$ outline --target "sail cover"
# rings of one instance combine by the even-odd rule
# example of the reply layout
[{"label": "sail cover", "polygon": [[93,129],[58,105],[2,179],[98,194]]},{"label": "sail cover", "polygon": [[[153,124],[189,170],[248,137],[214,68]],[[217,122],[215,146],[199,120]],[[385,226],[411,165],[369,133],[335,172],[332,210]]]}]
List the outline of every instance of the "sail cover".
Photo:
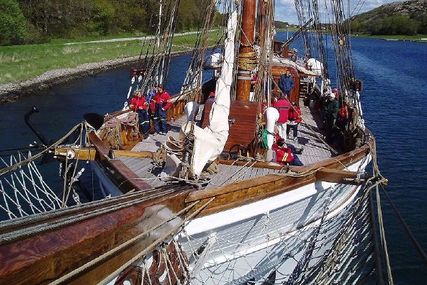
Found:
[{"label": "sail cover", "polygon": [[216,90],[216,98],[210,113],[210,123],[204,130],[194,125],[194,134],[195,138],[191,168],[192,172],[196,175],[200,174],[207,163],[216,159],[222,152],[228,137],[229,129],[228,119],[230,108],[230,97],[234,66],[235,62],[235,37],[237,29],[237,11],[234,11],[229,18],[227,28],[227,37],[225,43],[224,61],[221,71],[221,75],[217,81]]},{"label": "sail cover", "polygon": [[190,169],[193,175],[199,176],[207,163],[215,160],[222,152],[228,137],[229,129],[228,119],[231,101],[230,96],[233,77],[233,73],[235,62],[235,38],[238,24],[237,9],[230,15],[227,26],[227,37],[225,41],[225,45],[224,58],[220,76],[217,81],[216,88],[216,97],[209,116],[210,122],[208,126],[203,129],[193,124],[187,124],[182,127],[182,134],[187,135],[193,131],[194,141]]}]

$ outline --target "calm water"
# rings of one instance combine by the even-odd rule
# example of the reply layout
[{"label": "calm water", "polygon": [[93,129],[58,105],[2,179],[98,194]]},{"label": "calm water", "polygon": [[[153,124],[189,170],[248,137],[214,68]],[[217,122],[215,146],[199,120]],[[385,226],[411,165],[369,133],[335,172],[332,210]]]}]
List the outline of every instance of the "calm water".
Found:
[{"label": "calm water", "polygon": [[[427,205],[427,193],[424,184],[427,179],[427,117],[425,113],[427,94],[425,90],[427,86],[427,43],[395,42],[371,39],[354,39],[352,43],[357,76],[364,81],[364,90],[362,98],[366,122],[377,138],[379,161],[382,172],[389,180],[388,191],[400,210],[422,246],[427,250]],[[34,105],[38,106],[40,113],[33,116],[32,120],[45,136],[51,139],[59,138],[70,128],[81,121],[83,113],[92,112],[103,113],[116,110],[122,106],[127,92],[129,79],[128,67],[107,72],[75,81],[49,90],[40,95],[23,98],[16,103],[0,105],[0,149],[23,146],[33,141],[34,137],[23,122],[23,115]],[[421,262],[387,203],[385,203],[385,219],[394,277],[397,284],[425,284],[427,279],[427,269]],[[172,60],[170,75],[166,88],[172,93],[178,90],[183,79],[188,62],[188,56],[180,56]]]}]

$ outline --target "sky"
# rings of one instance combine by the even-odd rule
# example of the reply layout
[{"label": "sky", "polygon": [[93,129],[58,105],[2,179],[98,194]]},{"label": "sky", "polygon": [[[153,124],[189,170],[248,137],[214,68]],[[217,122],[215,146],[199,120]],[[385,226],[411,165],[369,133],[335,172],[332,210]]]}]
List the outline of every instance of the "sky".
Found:
[{"label": "sky", "polygon": [[[298,21],[294,4],[294,0],[276,0],[276,4],[275,19],[281,21],[287,22],[293,24],[298,24]],[[352,15],[359,14],[370,10],[385,4],[398,1],[401,2],[405,1],[403,0],[347,0],[349,1],[343,0],[344,4],[350,2],[350,9]],[[321,22],[325,23],[330,22],[327,15],[323,12],[323,17],[321,13]],[[321,0],[320,0],[318,4],[326,2]]]}]

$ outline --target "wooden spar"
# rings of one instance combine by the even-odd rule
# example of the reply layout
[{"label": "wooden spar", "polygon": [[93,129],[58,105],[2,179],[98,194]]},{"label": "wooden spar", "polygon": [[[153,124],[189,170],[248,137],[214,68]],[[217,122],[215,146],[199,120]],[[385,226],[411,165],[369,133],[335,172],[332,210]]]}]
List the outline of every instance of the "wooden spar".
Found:
[{"label": "wooden spar", "polygon": [[241,69],[241,56],[245,54],[253,53],[254,51],[252,47],[254,43],[255,29],[255,22],[256,0],[245,0],[243,4],[242,25],[242,29],[240,39],[239,60],[239,64],[236,96],[236,100],[245,101],[249,101],[250,90],[251,86],[251,70]]},{"label": "wooden spar", "polygon": [[[350,164],[361,159],[369,153],[370,149],[368,142],[362,146],[352,151],[344,153],[335,157],[323,160],[314,164],[302,166],[286,166],[268,162],[258,161],[253,164],[253,167],[262,168],[275,169],[279,170],[284,169],[282,170],[288,169],[296,173],[303,173],[316,171],[316,169],[323,168],[330,168],[341,169]],[[221,164],[241,166],[247,164],[247,161],[223,160],[217,160]]]},{"label": "wooden spar", "polygon": [[[72,155],[71,159],[75,159],[82,160],[91,161],[95,160],[96,155],[97,151],[94,147],[75,148],[67,146],[60,146],[55,149],[55,156],[60,157],[64,157],[70,154]],[[146,158],[153,158],[155,152],[147,151],[140,151],[118,150],[112,150],[112,157],[123,157]]]},{"label": "wooden spar", "polygon": [[358,179],[358,174],[357,172],[334,169],[322,168],[316,171],[316,180],[321,181],[336,183],[345,184],[355,185],[359,185],[364,182],[364,179]]},{"label": "wooden spar", "polygon": [[109,156],[114,156],[114,152],[106,145],[103,142],[94,132],[90,132],[88,137],[91,142],[94,146],[97,151],[96,156],[99,160],[100,163],[104,165],[106,169],[111,169],[107,174],[109,175],[111,179],[114,179],[119,182],[119,187],[122,192],[126,193],[131,190],[144,190],[152,188],[149,184],[143,181],[121,161],[113,159]]},{"label": "wooden spar", "polygon": [[[357,173],[341,170],[339,169],[361,160],[370,150],[368,143],[355,150],[321,162],[308,166],[289,166],[289,169],[295,172],[295,177],[291,176],[273,174],[233,183],[221,187],[190,192],[186,200],[187,203],[200,200],[204,201],[214,196],[215,199],[206,209],[201,212],[201,216],[217,213],[226,210],[271,197],[282,193],[291,191],[308,184],[319,181],[348,184],[358,184],[355,178],[357,178]],[[257,162],[253,167],[280,169],[285,167],[263,162]],[[230,161],[220,160],[220,163],[238,165],[242,165],[247,162],[239,161]]]},{"label": "wooden spar", "polygon": [[346,171],[330,169],[319,169],[317,172],[313,172],[299,177],[285,176],[274,174],[264,176],[233,183],[217,188],[190,192],[185,201],[189,203],[196,201],[205,201],[215,196],[215,199],[206,209],[201,212],[200,216],[203,216],[220,212],[272,197],[283,193],[292,191],[303,186],[319,181],[357,185],[361,184],[356,181],[357,173]]},{"label": "wooden spar", "polygon": [[77,148],[68,146],[59,146],[55,148],[54,154],[57,158],[66,157],[69,159],[75,159],[82,160],[91,161],[95,160],[96,153],[97,153],[95,148],[91,147],[81,147]]}]

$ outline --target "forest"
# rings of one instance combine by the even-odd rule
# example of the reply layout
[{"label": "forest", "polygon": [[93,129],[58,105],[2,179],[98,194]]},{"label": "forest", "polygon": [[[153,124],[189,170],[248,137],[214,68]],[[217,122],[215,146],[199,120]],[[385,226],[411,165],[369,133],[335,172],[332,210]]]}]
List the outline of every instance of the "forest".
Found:
[{"label": "forest", "polygon": [[[9,45],[39,43],[47,42],[52,39],[61,38],[80,38],[122,34],[127,33],[135,35],[155,33],[158,21],[159,0],[0,0],[0,45]],[[176,29],[182,31],[197,29],[202,23],[202,12],[206,6],[200,4],[199,0],[180,0],[178,21]]]},{"label": "forest", "polygon": [[397,16],[391,16],[383,18],[376,19],[368,23],[358,20],[353,20],[351,26],[353,32],[363,32],[368,33],[372,35],[406,35],[427,34],[427,16],[425,16],[419,20],[415,19],[411,19],[410,17],[402,15]]}]

